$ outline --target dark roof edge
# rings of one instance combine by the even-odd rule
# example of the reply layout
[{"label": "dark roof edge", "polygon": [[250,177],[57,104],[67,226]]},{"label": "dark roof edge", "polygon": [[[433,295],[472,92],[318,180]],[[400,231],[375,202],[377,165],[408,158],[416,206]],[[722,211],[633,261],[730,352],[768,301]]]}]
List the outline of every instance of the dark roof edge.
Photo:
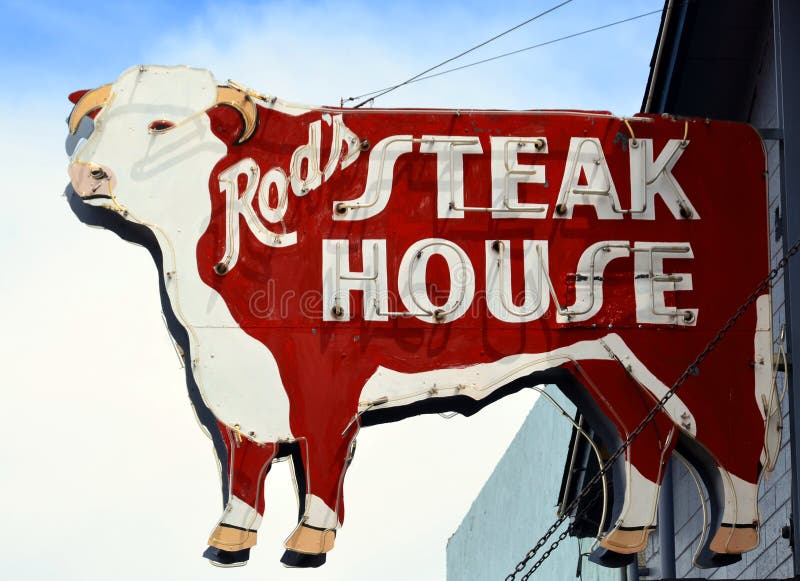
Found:
[{"label": "dark roof edge", "polygon": [[677,53],[676,49],[680,42],[683,31],[683,26],[687,5],[693,0],[665,0],[659,31],[653,51],[650,67],[650,72],[642,102],[641,111],[646,113],[663,112],[659,110],[654,110],[654,105],[665,103],[665,94],[669,89],[669,84]]}]

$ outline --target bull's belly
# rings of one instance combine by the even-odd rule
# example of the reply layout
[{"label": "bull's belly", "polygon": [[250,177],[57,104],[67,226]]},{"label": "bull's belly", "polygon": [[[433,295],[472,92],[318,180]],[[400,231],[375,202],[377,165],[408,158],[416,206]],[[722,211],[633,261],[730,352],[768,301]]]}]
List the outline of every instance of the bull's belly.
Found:
[{"label": "bull's belly", "polygon": [[[540,353],[507,356],[496,361],[457,368],[436,369],[413,373],[401,372],[382,366],[368,379],[360,393],[359,406],[361,410],[374,410],[404,406],[434,398],[445,398],[455,396],[466,396],[478,400],[485,399],[497,390],[518,379],[572,362],[591,360],[607,361],[612,365],[625,365],[634,379],[658,400],[668,391],[668,387],[641,362],[628,347],[619,335],[612,333],[602,338],[577,342],[571,345]],[[695,436],[695,423],[687,405],[674,395],[666,404],[665,411],[679,425],[689,426],[688,432]]]}]

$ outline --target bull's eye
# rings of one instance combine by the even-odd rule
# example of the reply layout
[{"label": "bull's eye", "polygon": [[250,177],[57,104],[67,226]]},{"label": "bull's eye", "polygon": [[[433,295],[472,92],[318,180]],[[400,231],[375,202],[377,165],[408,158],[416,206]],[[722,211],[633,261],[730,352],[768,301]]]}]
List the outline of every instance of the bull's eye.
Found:
[{"label": "bull's eye", "polygon": [[166,120],[161,119],[161,120],[152,121],[148,127],[148,131],[151,133],[161,133],[166,131],[174,127],[175,125],[173,122]]}]

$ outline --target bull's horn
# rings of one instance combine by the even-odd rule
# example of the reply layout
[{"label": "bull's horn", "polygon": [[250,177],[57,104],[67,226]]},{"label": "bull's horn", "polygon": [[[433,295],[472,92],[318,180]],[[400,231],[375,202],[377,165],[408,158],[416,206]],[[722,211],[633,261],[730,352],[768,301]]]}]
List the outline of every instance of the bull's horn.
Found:
[{"label": "bull's horn", "polygon": [[80,123],[83,117],[101,108],[108,99],[111,89],[111,84],[107,84],[84,94],[78,101],[71,112],[69,119],[69,128],[70,134],[74,134],[77,130]]},{"label": "bull's horn", "polygon": [[256,130],[258,117],[257,106],[245,92],[239,89],[227,86],[218,86],[216,105],[225,105],[230,106],[237,110],[241,116],[244,126],[242,133],[237,140],[235,144],[240,144],[250,139]]}]

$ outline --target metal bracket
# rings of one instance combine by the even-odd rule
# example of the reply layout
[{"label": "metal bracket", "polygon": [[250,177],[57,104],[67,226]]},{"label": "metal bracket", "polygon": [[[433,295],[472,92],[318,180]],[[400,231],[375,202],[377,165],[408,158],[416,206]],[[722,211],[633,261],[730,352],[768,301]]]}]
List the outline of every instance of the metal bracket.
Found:
[{"label": "metal bracket", "polygon": [[759,134],[762,140],[770,140],[783,141],[783,129],[779,127],[780,128],[756,128],[756,130]]}]

